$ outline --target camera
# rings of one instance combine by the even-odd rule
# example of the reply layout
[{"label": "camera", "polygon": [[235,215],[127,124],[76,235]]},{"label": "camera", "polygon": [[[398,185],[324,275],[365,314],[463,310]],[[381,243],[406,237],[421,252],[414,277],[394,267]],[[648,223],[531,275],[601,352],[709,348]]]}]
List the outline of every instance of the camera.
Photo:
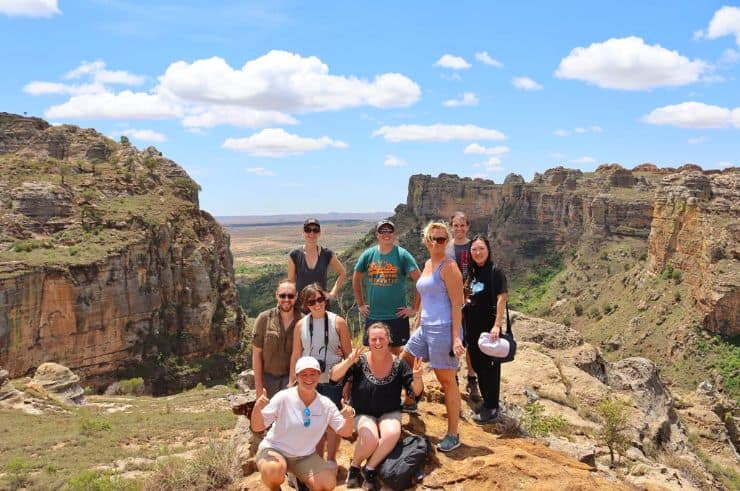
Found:
[{"label": "camera", "polygon": [[324,373],[326,370],[326,364],[325,360],[320,360],[322,359],[314,358],[317,360],[320,367],[321,373]]}]

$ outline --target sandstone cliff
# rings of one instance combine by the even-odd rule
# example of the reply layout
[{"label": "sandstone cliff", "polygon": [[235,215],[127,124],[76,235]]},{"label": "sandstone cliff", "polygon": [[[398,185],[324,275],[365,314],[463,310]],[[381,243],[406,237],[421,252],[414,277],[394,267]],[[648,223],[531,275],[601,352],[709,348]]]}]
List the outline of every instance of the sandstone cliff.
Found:
[{"label": "sandstone cliff", "polygon": [[650,270],[659,275],[668,264],[683,271],[696,307],[704,317],[704,325],[708,330],[727,335],[740,334],[737,313],[740,309],[740,268],[738,264],[740,236],[738,213],[740,172],[733,167],[724,171],[703,172],[697,166],[687,165],[677,169],[661,169],[647,163],[628,171],[617,164],[601,165],[593,174],[560,167],[538,174],[528,184],[520,175],[510,174],[501,185],[484,179],[460,178],[456,175],[442,174],[435,178],[427,175],[413,175],[409,182],[407,203],[396,208],[396,218],[404,230],[410,230],[412,237],[402,239],[403,244],[418,249],[416,234],[427,220],[449,217],[454,211],[463,210],[470,216],[472,230],[488,232],[497,260],[512,272],[526,270],[530,260],[574,250],[585,242],[592,243],[597,248],[604,243],[630,238],[648,244]]},{"label": "sandstone cliff", "polygon": [[94,131],[67,125],[54,127],[42,120],[0,113],[0,364],[14,377],[24,375],[46,361],[60,362],[80,375],[86,384],[101,385],[120,375],[144,374],[154,381],[156,393],[189,381],[180,379],[175,367],[182,363],[201,364],[190,373],[196,376],[208,357],[220,357],[236,346],[244,321],[236,295],[228,234],[198,205],[198,187],[178,165],[152,147],[140,152],[123,138],[120,144]]}]

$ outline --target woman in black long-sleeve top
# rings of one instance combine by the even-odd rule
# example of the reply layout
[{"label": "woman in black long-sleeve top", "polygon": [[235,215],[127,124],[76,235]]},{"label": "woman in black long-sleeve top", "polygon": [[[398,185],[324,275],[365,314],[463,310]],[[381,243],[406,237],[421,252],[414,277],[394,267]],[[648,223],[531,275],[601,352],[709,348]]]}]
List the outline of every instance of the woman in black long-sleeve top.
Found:
[{"label": "woman in black long-sleeve top", "polygon": [[464,310],[465,334],[473,367],[478,376],[478,383],[484,402],[472,419],[479,423],[489,422],[498,418],[501,371],[501,363],[493,361],[478,348],[478,339],[481,333],[490,332],[493,338],[498,338],[501,333],[501,326],[505,313],[507,297],[507,281],[503,271],[492,263],[490,244],[486,236],[478,235],[470,241],[470,258],[467,289],[470,293]]}]

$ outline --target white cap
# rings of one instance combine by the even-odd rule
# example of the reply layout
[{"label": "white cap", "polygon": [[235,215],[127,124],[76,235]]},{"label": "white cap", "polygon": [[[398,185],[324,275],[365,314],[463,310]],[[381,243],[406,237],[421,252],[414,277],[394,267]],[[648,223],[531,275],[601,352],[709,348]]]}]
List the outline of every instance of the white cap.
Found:
[{"label": "white cap", "polygon": [[481,352],[491,357],[502,358],[508,356],[510,347],[507,339],[500,337],[494,340],[489,332],[484,332],[479,335],[478,345]]},{"label": "white cap", "polygon": [[319,363],[317,359],[311,356],[305,356],[298,359],[295,366],[295,374],[299,374],[302,371],[309,368],[314,369],[320,372],[320,367]]}]

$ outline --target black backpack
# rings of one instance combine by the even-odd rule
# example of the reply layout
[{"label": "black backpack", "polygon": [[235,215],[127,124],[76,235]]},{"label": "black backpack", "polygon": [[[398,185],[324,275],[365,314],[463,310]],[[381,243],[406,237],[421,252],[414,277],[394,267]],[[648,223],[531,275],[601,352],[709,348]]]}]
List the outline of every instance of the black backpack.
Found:
[{"label": "black backpack", "polygon": [[424,477],[423,470],[426,459],[432,447],[426,438],[418,435],[411,435],[399,441],[393,450],[381,464],[378,470],[378,476],[381,483],[385,486],[395,491],[401,491],[412,487]]}]

